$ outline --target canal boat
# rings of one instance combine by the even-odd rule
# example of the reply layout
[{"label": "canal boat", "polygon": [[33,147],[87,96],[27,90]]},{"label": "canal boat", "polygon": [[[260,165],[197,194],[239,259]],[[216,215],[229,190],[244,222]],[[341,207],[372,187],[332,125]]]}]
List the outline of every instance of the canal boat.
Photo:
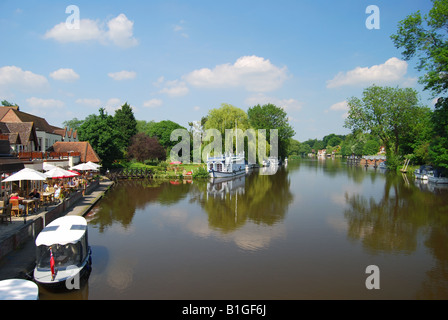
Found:
[{"label": "canal boat", "polygon": [[66,287],[70,281],[80,280],[90,273],[91,267],[91,249],[88,243],[88,233],[87,222],[85,218],[80,216],[65,216],[55,220],[49,224],[40,232],[35,241],[37,250],[36,261],[36,265],[34,271],[34,280],[39,284],[50,289],[58,289]]},{"label": "canal boat", "polygon": [[244,152],[237,155],[231,153],[227,153],[223,155],[212,157],[207,156],[207,167],[209,171],[210,177],[215,178],[220,178],[233,177],[246,174],[246,166],[245,161]]},{"label": "canal boat", "polygon": [[445,177],[440,173],[436,170],[435,170],[433,175],[428,176],[428,182],[438,184],[448,184],[448,177]]}]

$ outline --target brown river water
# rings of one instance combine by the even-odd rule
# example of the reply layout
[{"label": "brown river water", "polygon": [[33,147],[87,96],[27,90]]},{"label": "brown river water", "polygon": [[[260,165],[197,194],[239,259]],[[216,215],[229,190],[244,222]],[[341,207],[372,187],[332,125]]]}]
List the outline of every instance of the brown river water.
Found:
[{"label": "brown river water", "polygon": [[[378,169],[348,166],[343,160],[292,160],[273,175],[260,175],[259,170],[254,170],[245,176],[224,182],[131,180],[118,182],[88,215],[89,240],[92,250],[92,271],[87,281],[80,289],[64,293],[50,293],[42,289],[40,299],[80,299],[225,300],[380,299],[448,299],[448,187],[420,183],[400,174],[390,174]],[[376,266],[375,272],[369,271],[369,266]],[[368,283],[376,285],[370,289]]]}]

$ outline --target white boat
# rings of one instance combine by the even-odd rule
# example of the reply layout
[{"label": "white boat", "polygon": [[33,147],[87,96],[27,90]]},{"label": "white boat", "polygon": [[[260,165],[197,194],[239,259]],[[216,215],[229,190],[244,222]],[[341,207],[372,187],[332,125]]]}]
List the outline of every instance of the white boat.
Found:
[{"label": "white boat", "polygon": [[280,166],[281,164],[281,159],[279,158],[271,157],[270,156],[268,160],[270,164],[270,166]]},{"label": "white boat", "polygon": [[80,281],[84,276],[89,274],[91,269],[91,249],[88,243],[88,231],[86,219],[80,216],[65,216],[55,220],[46,226],[38,235],[35,242],[37,249],[36,266],[34,270],[34,279],[37,283],[49,288],[63,288],[64,286],[69,290],[68,284]]},{"label": "white boat", "polygon": [[414,173],[416,179],[423,180],[428,180],[429,177],[434,175],[433,170],[434,169],[430,166],[421,166],[421,167],[415,170]]},{"label": "white boat", "polygon": [[217,178],[232,177],[246,174],[246,166],[245,161],[244,152],[237,155],[228,153],[225,155],[223,155],[212,157],[207,156],[207,168],[212,178]]}]

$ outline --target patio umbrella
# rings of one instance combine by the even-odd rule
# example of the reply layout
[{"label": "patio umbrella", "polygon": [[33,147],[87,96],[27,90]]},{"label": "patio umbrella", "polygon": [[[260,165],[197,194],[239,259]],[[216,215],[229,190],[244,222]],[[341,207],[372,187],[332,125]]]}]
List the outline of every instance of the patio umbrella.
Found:
[{"label": "patio umbrella", "polygon": [[90,170],[98,170],[97,168],[87,163],[82,163],[75,166],[70,168],[70,169],[75,170],[87,171]]},{"label": "patio umbrella", "polygon": [[43,164],[43,169],[44,171],[48,171],[52,169],[57,168],[56,166],[45,162]]},{"label": "patio umbrella", "polygon": [[97,168],[97,169],[101,167],[101,165],[94,163],[90,161],[86,163],[88,164]]},{"label": "patio umbrella", "polygon": [[50,170],[45,173],[45,175],[49,178],[57,179],[68,178],[73,177],[79,175],[78,173],[71,172],[67,170],[57,167],[55,168]]},{"label": "patio umbrella", "polygon": [[8,182],[15,181],[28,180],[32,181],[36,180],[40,180],[42,181],[47,179],[47,177],[45,174],[30,168],[25,168],[5,179],[1,182]]}]

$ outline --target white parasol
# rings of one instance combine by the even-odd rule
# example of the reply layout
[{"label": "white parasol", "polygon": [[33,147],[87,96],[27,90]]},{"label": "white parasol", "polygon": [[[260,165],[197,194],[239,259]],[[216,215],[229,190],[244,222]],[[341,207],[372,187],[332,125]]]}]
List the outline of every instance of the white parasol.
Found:
[{"label": "white parasol", "polygon": [[98,170],[101,166],[101,165],[94,163],[90,161],[86,163],[97,168]]},{"label": "white parasol", "polygon": [[94,171],[99,169],[98,168],[90,164],[86,163],[82,163],[70,168],[72,170],[79,170],[83,171],[94,170]]},{"label": "white parasol", "polygon": [[46,162],[44,162],[43,165],[43,169],[44,171],[48,171],[52,169],[57,168],[57,166],[50,164]]},{"label": "white parasol", "polygon": [[8,182],[15,181],[28,180],[32,181],[37,180],[46,180],[47,176],[44,174],[40,172],[33,169],[27,168],[25,168],[5,179],[1,182]]},{"label": "white parasol", "polygon": [[68,178],[76,176],[80,175],[79,174],[63,169],[59,167],[56,167],[46,172],[45,175],[49,178],[57,179]]}]

